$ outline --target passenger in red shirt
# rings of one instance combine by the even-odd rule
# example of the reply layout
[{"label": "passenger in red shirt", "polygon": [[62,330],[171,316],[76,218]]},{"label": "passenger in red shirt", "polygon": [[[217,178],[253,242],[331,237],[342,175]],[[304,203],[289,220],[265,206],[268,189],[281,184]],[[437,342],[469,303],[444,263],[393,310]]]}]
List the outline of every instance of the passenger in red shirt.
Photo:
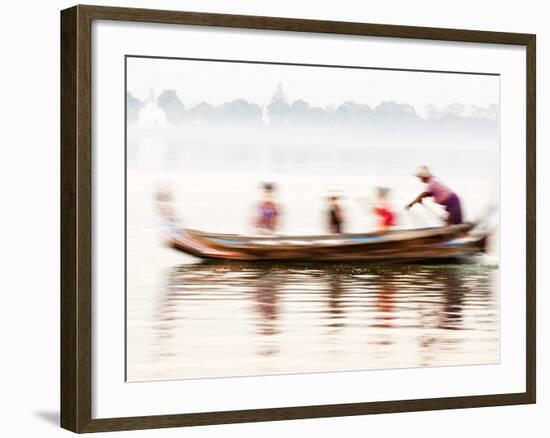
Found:
[{"label": "passenger in red shirt", "polygon": [[391,208],[390,204],[388,200],[389,196],[389,189],[385,187],[377,187],[377,199],[376,203],[373,207],[373,210],[378,219],[378,225],[380,229],[384,230],[389,228],[395,225],[395,214]]}]

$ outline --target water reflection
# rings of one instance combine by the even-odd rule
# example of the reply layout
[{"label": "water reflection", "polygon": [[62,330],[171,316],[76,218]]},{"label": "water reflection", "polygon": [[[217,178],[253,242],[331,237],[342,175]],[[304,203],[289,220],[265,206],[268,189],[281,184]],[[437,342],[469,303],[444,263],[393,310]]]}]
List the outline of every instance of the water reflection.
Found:
[{"label": "water reflection", "polygon": [[306,264],[202,263],[174,267],[166,273],[164,289],[159,297],[151,328],[155,354],[144,368],[157,378],[184,378],[424,366],[493,363],[498,361],[498,333],[497,300],[494,284],[496,269],[478,265],[420,266],[416,265]]}]

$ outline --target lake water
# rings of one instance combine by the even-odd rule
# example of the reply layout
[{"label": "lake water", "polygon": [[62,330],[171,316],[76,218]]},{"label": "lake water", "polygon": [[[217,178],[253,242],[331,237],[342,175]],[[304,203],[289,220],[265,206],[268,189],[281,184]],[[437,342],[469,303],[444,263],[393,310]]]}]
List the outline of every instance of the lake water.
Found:
[{"label": "lake water", "polygon": [[[128,172],[127,208],[127,376],[130,381],[157,380],[433,366],[443,366],[498,363],[499,357],[498,245],[493,237],[489,255],[477,257],[465,264],[426,265],[308,264],[205,263],[161,245],[158,219],[154,207],[153,198],[156,187],[168,185],[175,195],[174,204],[184,226],[218,232],[249,233],[260,182],[268,179],[277,183],[277,197],[283,212],[282,233],[320,233],[324,228],[325,194],[337,189],[346,195],[343,201],[347,231],[369,231],[374,225],[372,217],[356,198],[371,195],[373,187],[380,183],[381,176],[279,173],[180,171],[168,169],[131,168]],[[392,202],[398,211],[400,224],[407,227],[435,225],[441,211],[435,206],[417,206],[408,214],[401,207],[422,189],[408,171],[384,176],[382,183],[392,188]],[[485,209],[494,181],[462,177],[450,166],[444,179],[460,194],[465,204],[467,219],[474,219]]]},{"label": "lake water", "polygon": [[492,287],[496,270],[483,266],[371,266],[351,264],[309,265],[280,264],[202,263],[174,265],[163,273],[164,284],[155,292],[148,318],[141,321],[141,332],[148,331],[147,336],[132,339],[140,353],[130,361],[129,380],[168,379],[287,373],[495,363],[499,357],[497,298]]}]

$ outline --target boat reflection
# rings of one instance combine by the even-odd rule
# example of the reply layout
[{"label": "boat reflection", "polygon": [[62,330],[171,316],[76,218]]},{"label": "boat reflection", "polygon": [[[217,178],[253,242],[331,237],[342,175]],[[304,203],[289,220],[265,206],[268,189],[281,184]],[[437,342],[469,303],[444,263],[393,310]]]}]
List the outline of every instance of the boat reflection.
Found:
[{"label": "boat reflection", "polygon": [[166,286],[160,295],[152,327],[156,356],[152,360],[156,362],[169,361],[166,367],[175,378],[244,375],[438,365],[491,362],[498,360],[498,325],[496,299],[492,286],[494,269],[473,265],[428,266],[408,265],[242,263],[238,262],[209,263],[174,266],[165,276]]}]

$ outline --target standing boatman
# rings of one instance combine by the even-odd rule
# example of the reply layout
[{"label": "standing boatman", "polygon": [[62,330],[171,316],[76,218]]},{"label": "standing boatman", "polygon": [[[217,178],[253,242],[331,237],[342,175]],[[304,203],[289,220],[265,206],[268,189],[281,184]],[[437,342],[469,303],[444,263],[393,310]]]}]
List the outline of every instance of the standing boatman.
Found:
[{"label": "standing boatman", "polygon": [[410,203],[405,206],[407,210],[417,203],[422,203],[422,200],[427,197],[433,197],[435,202],[445,207],[447,214],[447,218],[446,219],[447,225],[455,225],[463,223],[461,204],[458,196],[450,188],[445,185],[431,173],[427,166],[421,166],[415,175],[417,177],[424,183],[426,184],[426,191],[421,193]]}]

